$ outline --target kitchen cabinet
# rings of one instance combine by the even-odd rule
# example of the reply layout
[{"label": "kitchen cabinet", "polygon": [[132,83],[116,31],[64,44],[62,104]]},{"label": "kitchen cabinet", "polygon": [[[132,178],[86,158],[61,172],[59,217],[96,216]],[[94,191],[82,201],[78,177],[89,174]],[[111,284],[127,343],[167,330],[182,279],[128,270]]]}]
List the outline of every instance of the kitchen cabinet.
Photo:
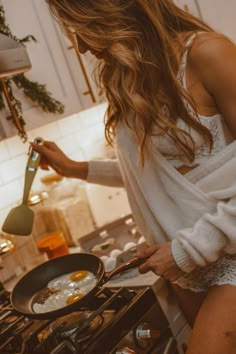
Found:
[{"label": "kitchen cabinet", "polygon": [[[77,54],[70,42],[62,32],[59,26],[53,19],[49,11],[48,6],[44,0],[23,0],[19,1],[11,0],[1,0],[6,16],[6,20],[14,34],[19,38],[23,38],[31,33],[37,40],[37,43],[31,42],[27,44],[27,48],[32,65],[32,69],[25,75],[30,79],[46,85],[48,90],[54,97],[65,105],[65,110],[64,114],[51,114],[45,113],[34,104],[28,100],[17,90],[16,95],[23,103],[24,117],[26,124],[27,130],[33,129],[61,118],[65,117],[82,110],[88,108],[101,101],[91,77],[91,73],[95,64],[87,54],[82,60],[89,82],[94,92],[96,102],[93,102],[90,95],[85,94],[88,90],[85,78],[78,60]],[[7,127],[7,137],[16,134],[16,130],[12,131]]]}]

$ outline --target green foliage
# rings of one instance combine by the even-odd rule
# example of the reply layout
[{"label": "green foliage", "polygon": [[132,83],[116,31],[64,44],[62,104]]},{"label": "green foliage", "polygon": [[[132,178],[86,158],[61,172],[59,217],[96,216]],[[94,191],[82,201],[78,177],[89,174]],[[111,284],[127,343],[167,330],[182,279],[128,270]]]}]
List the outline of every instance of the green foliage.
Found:
[{"label": "green foliage", "polygon": [[[23,92],[25,96],[33,102],[39,105],[44,112],[53,113],[60,113],[60,114],[64,112],[64,105],[60,102],[53,98],[51,93],[47,91],[46,86],[30,80],[23,74],[21,74],[16,76],[8,78],[5,82],[7,87],[8,93],[22,129],[21,132],[18,128],[18,133],[24,142],[27,141],[27,134],[25,130],[25,126],[26,124],[24,120],[23,115],[22,105],[20,101],[14,96],[13,89],[14,86]],[[9,27],[6,23],[5,16],[5,12],[3,6],[0,5],[0,33],[4,34],[13,39],[19,43],[23,44],[32,41],[37,42],[34,36],[30,35],[20,39],[13,35]],[[5,109],[5,101],[3,98],[3,93],[1,85],[0,88],[0,110]],[[10,121],[17,127],[14,120],[11,115],[6,118]]]}]

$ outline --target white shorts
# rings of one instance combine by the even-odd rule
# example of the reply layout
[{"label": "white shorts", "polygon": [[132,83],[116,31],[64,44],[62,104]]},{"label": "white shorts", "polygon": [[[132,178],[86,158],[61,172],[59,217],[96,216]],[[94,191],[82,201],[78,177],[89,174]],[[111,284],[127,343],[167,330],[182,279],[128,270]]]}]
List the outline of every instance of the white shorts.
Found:
[{"label": "white shorts", "polygon": [[191,272],[192,273],[187,273],[176,281],[173,283],[183,288],[191,290],[195,292],[207,292],[208,288],[214,285],[236,285],[236,255],[230,256],[232,255],[228,255],[221,258],[217,261],[204,268],[198,268]]}]

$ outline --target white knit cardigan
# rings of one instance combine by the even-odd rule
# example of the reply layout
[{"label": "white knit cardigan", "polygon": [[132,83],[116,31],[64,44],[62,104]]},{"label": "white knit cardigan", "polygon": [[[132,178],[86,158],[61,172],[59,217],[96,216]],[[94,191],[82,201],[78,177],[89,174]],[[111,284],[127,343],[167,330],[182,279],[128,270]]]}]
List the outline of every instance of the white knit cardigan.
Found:
[{"label": "white knit cardigan", "polygon": [[133,136],[128,128],[121,125],[117,131],[117,152],[118,160],[94,161],[89,162],[88,182],[112,186],[125,186],[134,217],[141,231],[149,243],[172,241],[172,252],[177,265],[184,271],[188,273],[198,267],[204,267],[215,261],[225,254],[236,254],[236,141],[230,144],[219,153],[187,174],[182,176],[159,152],[151,142],[144,152],[145,163],[143,168],[138,161],[137,154],[137,145]]}]

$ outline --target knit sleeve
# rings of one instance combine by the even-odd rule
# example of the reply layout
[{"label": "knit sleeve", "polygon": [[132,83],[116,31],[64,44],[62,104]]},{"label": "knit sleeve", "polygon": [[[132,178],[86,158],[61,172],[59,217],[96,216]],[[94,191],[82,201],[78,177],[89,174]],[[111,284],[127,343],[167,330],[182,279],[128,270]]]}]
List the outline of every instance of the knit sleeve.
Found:
[{"label": "knit sleeve", "polygon": [[236,196],[227,201],[222,201],[218,202],[216,211],[214,214],[206,213],[195,223],[193,227],[180,230],[177,233],[177,237],[172,242],[172,254],[178,266],[184,271],[188,273],[195,269],[197,267],[204,267],[217,260],[222,254],[236,254]]},{"label": "knit sleeve", "polygon": [[97,184],[114,187],[124,187],[124,185],[120,169],[118,160],[97,160],[95,161],[90,161],[88,165],[88,173],[87,182]]}]

